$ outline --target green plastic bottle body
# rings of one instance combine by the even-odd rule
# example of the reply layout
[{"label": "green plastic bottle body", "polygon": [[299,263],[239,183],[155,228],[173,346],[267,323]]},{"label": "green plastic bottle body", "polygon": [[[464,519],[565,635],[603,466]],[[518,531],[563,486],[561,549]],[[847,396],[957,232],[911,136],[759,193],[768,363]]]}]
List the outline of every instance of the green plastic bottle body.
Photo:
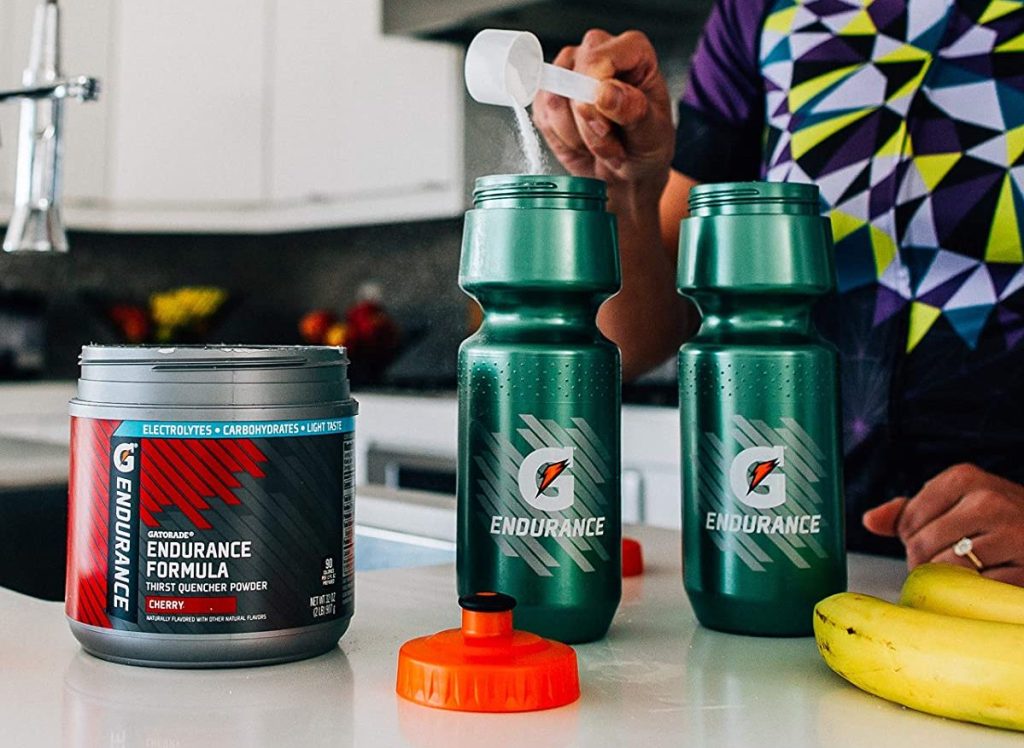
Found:
[{"label": "green plastic bottle body", "polygon": [[[490,340],[486,332],[463,343],[460,353],[459,471],[465,478],[459,485],[458,554],[459,594],[497,590],[516,597],[515,627],[565,642],[592,641],[605,635],[619,602],[621,591],[621,533],[619,452],[618,351],[609,345],[543,345]],[[537,491],[545,469],[568,459],[568,466],[555,479],[546,496]]]},{"label": "green plastic bottle body", "polygon": [[[490,591],[508,594],[518,601],[513,615],[516,628],[568,643],[591,641],[605,636],[621,596],[620,421],[620,365],[618,349],[597,331],[596,308],[619,286],[613,222],[603,210],[603,185],[592,180],[547,177],[553,188],[521,197],[519,205],[485,204],[468,213],[460,284],[480,302],[484,315],[480,330],[461,344],[459,355],[459,432],[457,566],[459,595]],[[602,199],[590,207],[573,199],[568,208],[549,193],[598,188]]]},{"label": "green plastic bottle body", "polygon": [[727,342],[700,335],[681,349],[679,359],[683,493],[684,584],[699,621],[711,628],[742,633],[770,635],[801,635],[811,633],[813,605],[819,600],[845,588],[846,579],[838,423],[836,353],[810,340],[790,343],[772,341],[752,333],[749,339]]},{"label": "green plastic bottle body", "polygon": [[[684,585],[699,622],[710,628],[753,635],[794,636],[811,634],[814,603],[846,587],[846,570],[837,356],[835,350],[818,336],[810,321],[812,305],[834,284],[827,225],[810,212],[777,213],[741,210],[724,198],[725,215],[719,203],[684,222],[680,259],[680,289],[697,303],[703,316],[700,332],[679,350],[679,377],[682,469]],[[760,189],[779,199],[808,190],[805,185],[766,185]],[[697,193],[697,205],[709,195]]]}]

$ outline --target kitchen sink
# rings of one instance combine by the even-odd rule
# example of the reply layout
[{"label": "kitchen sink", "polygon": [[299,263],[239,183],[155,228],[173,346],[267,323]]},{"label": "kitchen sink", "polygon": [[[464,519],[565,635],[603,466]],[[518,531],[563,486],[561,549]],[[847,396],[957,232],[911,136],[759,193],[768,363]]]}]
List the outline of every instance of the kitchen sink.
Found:
[{"label": "kitchen sink", "polygon": [[[67,486],[45,486],[34,488],[0,491],[0,586],[46,600],[64,600],[66,550]],[[455,557],[454,543],[411,533],[356,525],[356,571],[392,568],[402,568],[452,563]]]}]

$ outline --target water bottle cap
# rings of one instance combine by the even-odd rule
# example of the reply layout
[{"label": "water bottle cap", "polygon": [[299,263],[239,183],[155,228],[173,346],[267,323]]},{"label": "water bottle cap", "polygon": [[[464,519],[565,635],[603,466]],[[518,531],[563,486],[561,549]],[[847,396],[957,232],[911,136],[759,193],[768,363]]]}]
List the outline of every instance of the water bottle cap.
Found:
[{"label": "water bottle cap", "polygon": [[495,175],[478,179],[474,193],[474,209],[466,213],[459,278],[460,286],[479,300],[481,295],[510,290],[516,292],[569,292],[580,298],[586,295],[598,303],[620,289],[620,275],[615,235],[614,216],[605,210],[605,185],[601,180],[557,175]]},{"label": "water bottle cap", "polygon": [[444,709],[479,712],[518,712],[548,709],[572,703],[580,696],[578,667],[574,650],[567,645],[513,629],[512,614],[515,598],[498,593],[484,592],[459,598],[462,610],[462,627],[407,641],[399,651],[396,691],[402,697],[423,705]]},{"label": "water bottle cap", "polygon": [[733,182],[729,183],[709,183],[694,186],[690,191],[688,199],[690,216],[758,214],[785,215],[805,215],[820,216],[822,209],[819,188],[813,184],[789,182]]},{"label": "water bottle cap", "polygon": [[510,207],[559,208],[604,211],[607,202],[606,183],[598,179],[565,175],[496,174],[479,177],[475,180],[473,194],[474,208]]},{"label": "water bottle cap", "polygon": [[684,294],[718,294],[722,292],[776,296],[811,297],[824,295],[836,286],[829,220],[823,216],[818,187],[812,184],[757,182],[735,182],[695,186],[689,194],[690,216],[681,222],[677,287]]}]

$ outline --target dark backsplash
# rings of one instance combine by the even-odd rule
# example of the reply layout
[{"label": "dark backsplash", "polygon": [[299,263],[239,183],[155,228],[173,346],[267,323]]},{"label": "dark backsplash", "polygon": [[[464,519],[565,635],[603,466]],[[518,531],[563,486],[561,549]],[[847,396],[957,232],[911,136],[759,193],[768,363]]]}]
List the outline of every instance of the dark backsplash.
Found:
[{"label": "dark backsplash", "polygon": [[72,232],[69,237],[71,249],[67,255],[0,255],[0,291],[40,296],[46,304],[47,337],[45,377],[75,377],[79,350],[87,342],[114,343],[118,338],[88,299],[100,298],[144,302],[151,292],[186,285],[215,285],[227,289],[235,301],[229,314],[215,330],[214,337],[225,342],[298,343],[297,322],[304,312],[322,306],[341,312],[354,301],[360,284],[373,280],[382,286],[384,304],[402,316],[416,315],[429,326],[432,316],[458,317],[456,325],[464,324],[467,300],[456,284],[461,237],[461,219],[271,235],[149,235]]}]

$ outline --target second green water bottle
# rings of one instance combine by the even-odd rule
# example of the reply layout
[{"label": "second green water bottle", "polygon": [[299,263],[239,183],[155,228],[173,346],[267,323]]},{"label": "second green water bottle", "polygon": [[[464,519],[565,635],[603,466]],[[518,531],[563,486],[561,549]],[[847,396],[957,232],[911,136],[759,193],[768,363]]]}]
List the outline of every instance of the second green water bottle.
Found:
[{"label": "second green water bottle", "polygon": [[690,217],[682,221],[678,275],[678,289],[697,303],[704,318],[699,333],[679,350],[685,588],[698,619],[707,627],[738,633],[785,636],[811,634],[813,604],[846,586],[837,352],[813,330],[811,307],[835,286],[829,223],[820,213],[818,190],[814,185],[763,183],[702,184],[690,192]]}]

